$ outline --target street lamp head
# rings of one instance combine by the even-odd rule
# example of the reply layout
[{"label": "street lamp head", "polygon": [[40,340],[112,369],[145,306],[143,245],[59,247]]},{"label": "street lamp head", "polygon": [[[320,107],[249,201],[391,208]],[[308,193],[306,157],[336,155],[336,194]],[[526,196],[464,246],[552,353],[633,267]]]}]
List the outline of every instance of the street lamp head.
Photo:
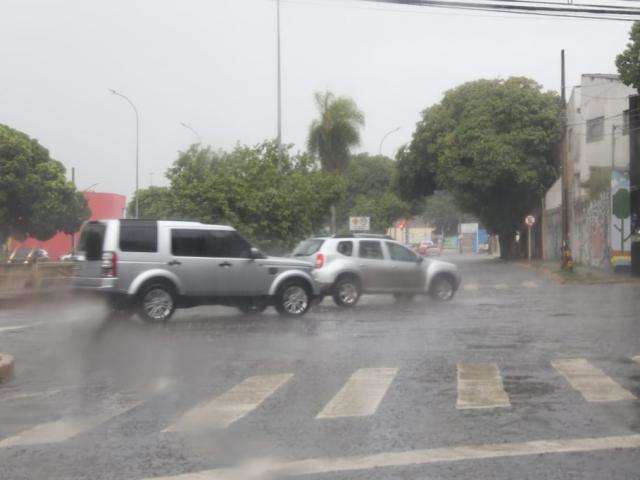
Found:
[{"label": "street lamp head", "polygon": [[113,89],[110,88],[107,90],[113,94],[117,94],[117,92]]}]

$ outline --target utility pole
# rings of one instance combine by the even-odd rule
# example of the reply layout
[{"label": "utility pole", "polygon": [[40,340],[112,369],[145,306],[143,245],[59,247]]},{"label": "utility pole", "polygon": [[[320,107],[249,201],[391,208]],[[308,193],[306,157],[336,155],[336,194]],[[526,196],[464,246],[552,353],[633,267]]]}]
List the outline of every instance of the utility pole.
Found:
[{"label": "utility pole", "polygon": [[276,0],[276,17],[277,39],[277,135],[276,139],[278,154],[282,155],[282,105],[281,82],[281,46],[280,23],[280,0]]},{"label": "utility pole", "polygon": [[561,266],[563,270],[572,270],[573,262],[570,246],[570,221],[569,214],[570,192],[570,184],[572,180],[570,175],[567,154],[567,118],[565,74],[565,53],[563,48],[561,51],[561,133],[560,156],[560,163],[562,174],[561,184],[562,188],[562,236],[561,259]]},{"label": "utility pole", "polygon": [[[71,233],[71,253],[75,255],[75,233]],[[71,180],[75,189],[76,184],[75,183],[75,167],[71,167]]]}]

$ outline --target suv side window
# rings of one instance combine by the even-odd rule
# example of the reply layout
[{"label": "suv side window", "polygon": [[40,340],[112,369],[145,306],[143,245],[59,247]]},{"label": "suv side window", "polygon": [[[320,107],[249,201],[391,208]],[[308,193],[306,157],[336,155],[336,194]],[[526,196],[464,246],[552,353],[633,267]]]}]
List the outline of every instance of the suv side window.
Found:
[{"label": "suv side window", "polygon": [[398,244],[391,242],[386,242],[387,248],[388,248],[391,260],[397,261],[412,262],[417,262],[418,258],[417,255],[406,248]]},{"label": "suv side window", "polygon": [[172,254],[176,256],[199,257],[206,257],[206,249],[207,231],[205,230],[193,229],[171,229],[171,248]]},{"label": "suv side window", "polygon": [[351,241],[340,241],[337,246],[337,252],[345,256],[352,256],[353,252],[353,242]]},{"label": "suv side window", "polygon": [[120,220],[119,248],[122,252],[157,252],[157,223],[154,221],[134,221]]},{"label": "suv side window", "polygon": [[384,259],[384,258],[380,241],[369,241],[361,240],[359,243],[359,257],[361,258],[376,259],[380,260]]},{"label": "suv side window", "polygon": [[234,231],[220,230],[184,229],[172,229],[172,254],[176,256],[204,257],[223,258],[249,258],[251,246],[241,235]]},{"label": "suv side window", "polygon": [[247,240],[243,238],[240,234],[234,231],[216,230],[208,230],[207,255],[205,256],[211,257],[234,258],[250,258],[251,246]]}]

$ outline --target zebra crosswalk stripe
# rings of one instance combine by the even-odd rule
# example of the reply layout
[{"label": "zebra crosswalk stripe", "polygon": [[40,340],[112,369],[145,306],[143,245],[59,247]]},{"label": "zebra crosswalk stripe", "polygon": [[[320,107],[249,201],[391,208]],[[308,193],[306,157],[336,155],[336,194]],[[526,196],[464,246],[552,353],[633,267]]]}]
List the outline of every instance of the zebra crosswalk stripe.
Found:
[{"label": "zebra crosswalk stripe", "polygon": [[294,374],[281,374],[261,375],[249,377],[229,390],[210,401],[199,405],[186,412],[163,431],[165,432],[186,431],[211,428],[212,429],[220,429],[225,428],[248,414],[255,409],[281,386],[291,378]]},{"label": "zebra crosswalk stripe", "polygon": [[555,360],[551,362],[554,368],[566,378],[572,388],[580,392],[585,399],[590,402],[604,402],[626,400],[632,400],[636,398],[632,393],[625,389],[585,359],[579,358],[577,359],[569,359]]},{"label": "zebra crosswalk stripe", "polygon": [[347,381],[340,391],[333,397],[316,418],[320,419],[361,416],[366,416],[374,414],[397,373],[398,368],[364,368],[356,371]]},{"label": "zebra crosswalk stripe", "polygon": [[461,409],[481,409],[486,408],[509,407],[510,403],[508,396],[504,389],[500,373],[496,364],[487,363],[475,364],[459,363],[457,366],[458,371],[457,375],[458,395],[456,404],[456,408]]},{"label": "zebra crosswalk stripe", "polygon": [[139,401],[135,401],[124,406],[115,408],[101,414],[92,416],[83,416],[63,418],[59,420],[41,424],[21,432],[11,437],[0,440],[0,448],[61,442],[69,439],[94,428],[141,405],[143,402]]}]

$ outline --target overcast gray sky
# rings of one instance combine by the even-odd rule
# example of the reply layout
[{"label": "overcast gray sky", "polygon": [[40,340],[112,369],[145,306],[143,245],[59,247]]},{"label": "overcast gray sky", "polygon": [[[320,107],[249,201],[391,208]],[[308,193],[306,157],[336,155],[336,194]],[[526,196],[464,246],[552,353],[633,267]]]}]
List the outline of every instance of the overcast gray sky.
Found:
[{"label": "overcast gray sky", "polygon": [[[106,90],[111,87],[128,95],[141,111],[141,186],[148,186],[152,171],[155,185],[164,183],[164,171],[196,137],[179,123],[186,122],[199,132],[206,144],[229,149],[237,142],[253,144],[276,135],[275,1],[271,0],[189,0],[173,1],[1,0],[0,9],[0,122],[36,137],[66,167],[76,166],[78,188],[99,184],[95,190],[128,194],[134,189],[135,122],[130,106]],[[559,50],[567,49],[567,84],[577,84],[581,73],[615,73],[614,58],[625,46],[631,23],[514,16],[499,14],[380,5],[346,0],[282,0],[283,140],[304,150],[308,126],[315,114],[311,93],[325,89],[353,97],[367,117],[361,150],[377,153],[383,134],[399,125],[403,128],[386,139],[383,152],[389,155],[409,139],[421,110],[438,101],[446,90],[470,79],[529,75],[549,89],[559,90]]]}]

